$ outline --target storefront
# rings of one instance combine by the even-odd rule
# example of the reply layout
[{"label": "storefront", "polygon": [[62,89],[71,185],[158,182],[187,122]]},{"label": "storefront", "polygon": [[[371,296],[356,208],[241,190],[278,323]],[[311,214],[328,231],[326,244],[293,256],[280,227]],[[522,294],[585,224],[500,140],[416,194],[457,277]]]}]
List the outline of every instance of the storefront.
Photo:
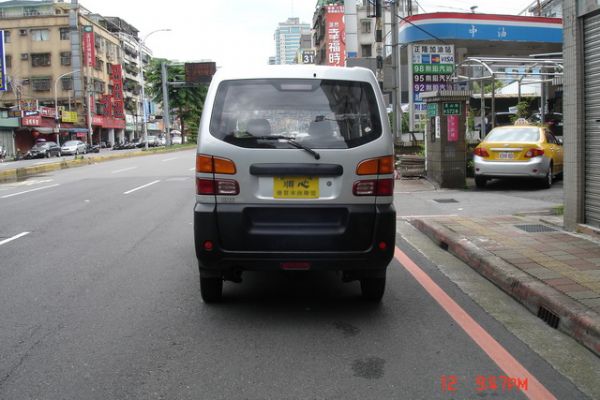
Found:
[{"label": "storefront", "polygon": [[92,143],[97,144],[101,142],[113,144],[117,142],[123,142],[126,124],[125,119],[119,119],[111,117],[107,117],[102,115],[94,115],[92,118],[92,126],[93,130]]},{"label": "storefront", "polygon": [[576,230],[585,225],[595,230],[600,230],[600,71],[598,67],[600,60],[600,0],[565,0],[563,7],[565,25],[564,62],[565,69],[564,86],[564,130],[565,152],[565,175],[564,179],[565,205],[564,224],[567,229]]}]

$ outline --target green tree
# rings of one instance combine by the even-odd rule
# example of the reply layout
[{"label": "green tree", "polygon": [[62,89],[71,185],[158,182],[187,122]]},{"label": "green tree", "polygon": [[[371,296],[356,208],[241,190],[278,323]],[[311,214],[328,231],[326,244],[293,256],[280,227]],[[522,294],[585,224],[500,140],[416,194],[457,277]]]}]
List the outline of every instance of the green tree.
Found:
[{"label": "green tree", "polygon": [[[187,86],[177,87],[170,85],[168,86],[169,106],[171,113],[179,120],[181,127],[182,135],[187,136],[188,141],[195,141],[200,118],[203,108],[207,90],[207,86]],[[152,101],[163,106],[163,92],[162,87],[161,64],[167,62],[167,78],[168,82],[185,82],[185,72],[184,65],[174,63],[169,60],[156,58],[152,60],[145,73],[146,86],[146,90]]]}]

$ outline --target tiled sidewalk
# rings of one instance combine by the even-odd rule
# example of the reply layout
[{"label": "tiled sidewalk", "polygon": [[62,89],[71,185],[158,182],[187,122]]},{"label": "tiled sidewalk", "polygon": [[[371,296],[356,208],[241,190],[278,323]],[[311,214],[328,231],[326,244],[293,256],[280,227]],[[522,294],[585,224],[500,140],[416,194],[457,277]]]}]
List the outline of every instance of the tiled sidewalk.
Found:
[{"label": "tiled sidewalk", "polygon": [[541,222],[539,218],[510,216],[468,218],[464,217],[437,217],[430,218],[415,218],[411,223],[490,280],[521,302],[533,312],[543,307],[558,315],[561,321],[559,329],[570,334],[600,356],[600,243],[583,235],[575,235]]}]

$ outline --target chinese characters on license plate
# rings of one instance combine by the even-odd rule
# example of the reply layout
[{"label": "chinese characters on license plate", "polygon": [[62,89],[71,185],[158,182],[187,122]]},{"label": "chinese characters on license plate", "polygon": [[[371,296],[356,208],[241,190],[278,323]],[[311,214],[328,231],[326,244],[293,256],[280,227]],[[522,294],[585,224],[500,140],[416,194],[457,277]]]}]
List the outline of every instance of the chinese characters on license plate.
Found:
[{"label": "chinese characters on license plate", "polygon": [[499,158],[502,159],[514,159],[514,153],[510,152],[500,152],[499,154]]},{"label": "chinese characters on license plate", "polygon": [[287,199],[314,199],[319,197],[319,177],[292,176],[290,177],[274,177],[273,194],[274,198]]}]

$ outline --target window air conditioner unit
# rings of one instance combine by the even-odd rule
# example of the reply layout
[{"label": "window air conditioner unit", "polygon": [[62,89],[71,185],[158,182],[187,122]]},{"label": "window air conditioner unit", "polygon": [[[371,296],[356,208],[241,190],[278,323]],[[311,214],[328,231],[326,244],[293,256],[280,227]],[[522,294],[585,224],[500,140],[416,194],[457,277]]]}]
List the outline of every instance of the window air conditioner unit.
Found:
[{"label": "window air conditioner unit", "polygon": [[29,54],[27,53],[22,53],[21,56],[21,60],[28,60],[29,58]]},{"label": "window air conditioner unit", "polygon": [[20,36],[27,36],[28,34],[28,30],[26,29],[20,29],[19,32]]}]

